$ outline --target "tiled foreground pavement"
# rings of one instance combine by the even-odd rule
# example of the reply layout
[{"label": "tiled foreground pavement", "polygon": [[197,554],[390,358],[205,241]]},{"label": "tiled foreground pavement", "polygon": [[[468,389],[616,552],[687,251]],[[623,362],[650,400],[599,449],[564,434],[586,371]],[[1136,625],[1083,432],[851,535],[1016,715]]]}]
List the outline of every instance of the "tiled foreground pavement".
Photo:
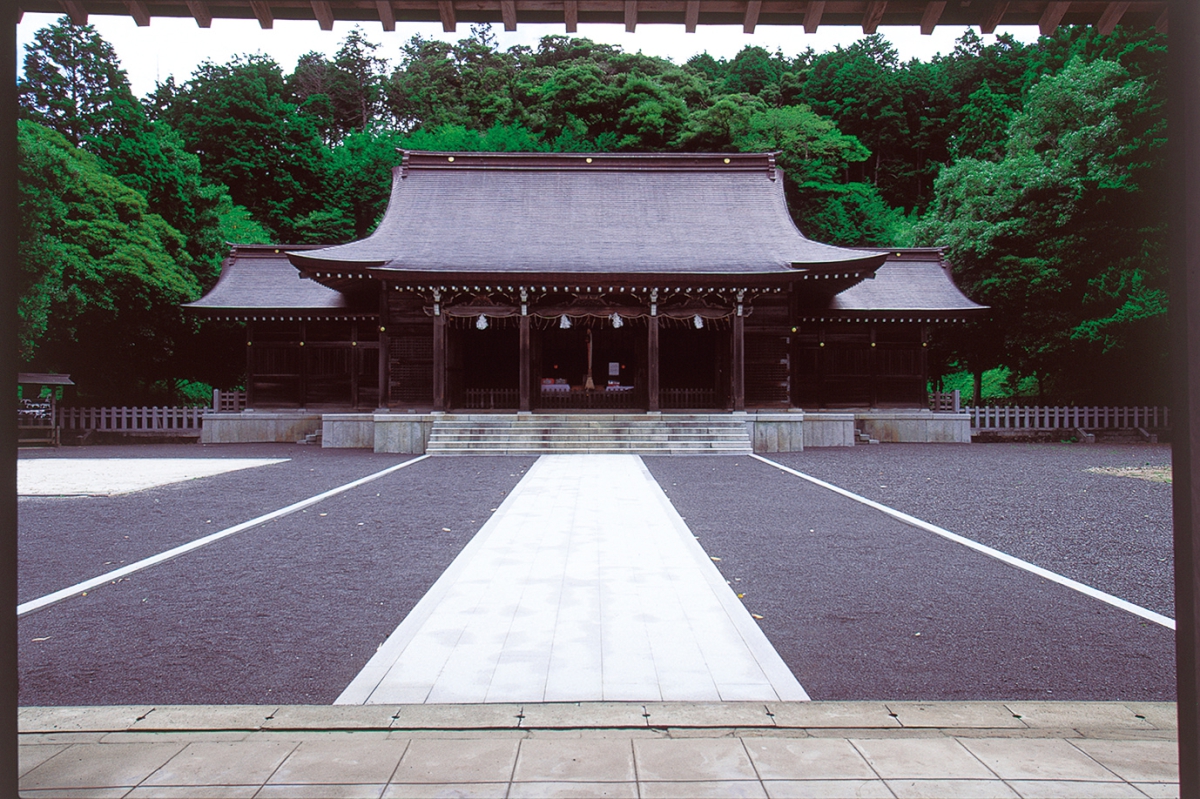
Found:
[{"label": "tiled foreground pavement", "polygon": [[19,715],[22,796],[35,797],[693,797],[1177,797],[1175,705],[1155,703],[1009,703],[729,702],[437,705],[24,708]]}]

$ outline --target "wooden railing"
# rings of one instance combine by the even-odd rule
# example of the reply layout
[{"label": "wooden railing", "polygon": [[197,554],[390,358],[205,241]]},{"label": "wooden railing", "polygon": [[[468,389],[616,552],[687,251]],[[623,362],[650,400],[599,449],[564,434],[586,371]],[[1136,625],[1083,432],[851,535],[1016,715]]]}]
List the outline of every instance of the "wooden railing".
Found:
[{"label": "wooden railing", "polygon": [[711,389],[689,388],[662,388],[659,393],[660,407],[664,409],[712,409],[715,405],[715,392]]},{"label": "wooden railing", "polygon": [[519,405],[519,389],[469,388],[464,390],[463,408],[471,410],[483,410],[500,409],[509,410],[516,409]]},{"label": "wooden railing", "polygon": [[223,413],[237,413],[245,410],[246,406],[247,396],[245,391],[223,391],[218,389],[214,389],[212,410]]},{"label": "wooden railing", "polygon": [[211,410],[203,407],[119,407],[97,408],[60,408],[57,413],[58,427],[64,430],[131,431],[197,431],[201,428],[203,414]]},{"label": "wooden railing", "polygon": [[937,412],[944,412],[959,413],[962,409],[961,402],[960,391],[956,389],[950,392],[929,392],[929,398],[930,410]]},{"label": "wooden railing", "polygon": [[1169,427],[1169,412],[1167,408],[1150,406],[1120,407],[1061,406],[1057,407],[1028,406],[1018,407],[984,407],[962,409],[970,414],[972,430],[1041,430],[1074,429],[1090,430],[1101,429],[1161,429]]}]

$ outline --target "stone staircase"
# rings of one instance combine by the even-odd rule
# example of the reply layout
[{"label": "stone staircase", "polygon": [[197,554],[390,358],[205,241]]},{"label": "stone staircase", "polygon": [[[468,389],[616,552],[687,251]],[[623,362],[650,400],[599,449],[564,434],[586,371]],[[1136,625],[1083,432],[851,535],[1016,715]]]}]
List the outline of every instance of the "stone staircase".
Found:
[{"label": "stone staircase", "polygon": [[605,453],[678,455],[683,454],[751,454],[752,448],[744,419],[725,414],[672,414],[658,415],[638,414],[447,414],[434,421],[425,452],[434,455],[503,455]]}]

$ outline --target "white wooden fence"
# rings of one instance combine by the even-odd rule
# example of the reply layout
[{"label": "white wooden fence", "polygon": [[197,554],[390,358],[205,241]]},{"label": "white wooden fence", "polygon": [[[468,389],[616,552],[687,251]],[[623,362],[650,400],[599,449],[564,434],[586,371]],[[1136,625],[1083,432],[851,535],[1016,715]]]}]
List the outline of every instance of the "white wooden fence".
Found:
[{"label": "white wooden fence", "polygon": [[1146,406],[1130,407],[1098,407],[1082,406],[1050,407],[1034,406],[1012,407],[985,407],[963,407],[970,416],[972,430],[1041,430],[1074,429],[1092,430],[1101,429],[1160,429],[1169,427],[1169,413],[1167,408]]},{"label": "white wooden fence", "polygon": [[133,407],[85,408],[60,408],[58,410],[58,428],[65,430],[131,431],[198,431],[202,425],[202,415],[212,409],[201,407]]}]

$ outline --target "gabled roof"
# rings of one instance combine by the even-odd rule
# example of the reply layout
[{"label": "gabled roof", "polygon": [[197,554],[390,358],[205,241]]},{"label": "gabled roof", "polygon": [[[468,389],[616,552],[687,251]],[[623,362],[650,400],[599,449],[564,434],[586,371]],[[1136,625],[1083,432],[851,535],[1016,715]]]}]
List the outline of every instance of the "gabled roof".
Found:
[{"label": "gabled roof", "polygon": [[183,307],[218,315],[230,311],[251,311],[336,312],[350,310],[350,303],[343,293],[302,277],[288,259],[286,251],[301,251],[314,249],[323,245],[232,245],[230,255],[223,261],[221,275],[215,286],[202,298]]},{"label": "gabled roof", "polygon": [[872,272],[884,259],[880,254],[811,242],[795,227],[787,209],[782,178],[771,154],[513,154],[408,152],[395,172],[389,207],[377,230],[365,239],[344,245],[292,254],[292,261],[302,270],[323,276],[333,272],[373,271],[380,276],[536,276],[576,278],[587,276],[765,276],[792,279],[832,272]]},{"label": "gabled roof", "polygon": [[835,315],[858,317],[864,316],[881,317],[898,314],[908,317],[915,315],[939,318],[973,316],[988,309],[966,297],[956,285],[940,248],[909,248],[888,251],[888,260],[875,273],[874,278],[861,282],[833,296],[827,310]]}]

